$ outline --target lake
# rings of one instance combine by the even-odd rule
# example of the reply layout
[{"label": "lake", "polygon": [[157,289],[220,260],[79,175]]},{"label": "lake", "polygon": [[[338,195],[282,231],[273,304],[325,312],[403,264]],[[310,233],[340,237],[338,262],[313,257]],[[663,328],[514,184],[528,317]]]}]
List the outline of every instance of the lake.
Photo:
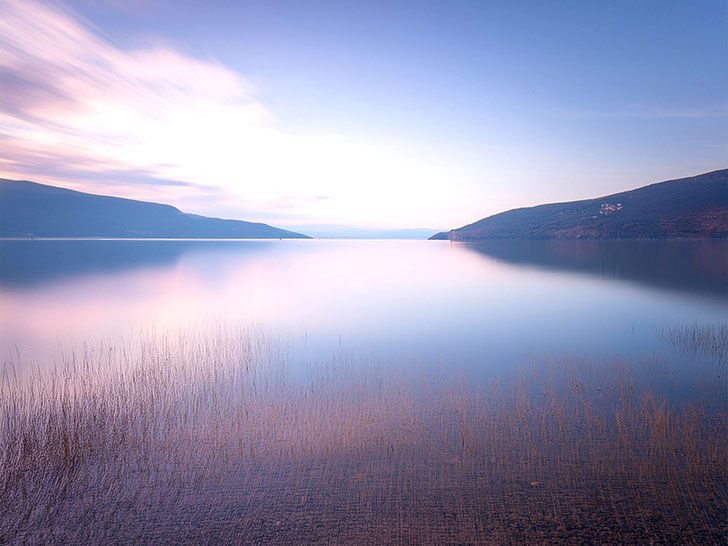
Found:
[{"label": "lake", "polygon": [[0,530],[0,543],[133,544],[141,542],[279,544],[461,544],[633,542],[718,543],[725,538],[727,498],[726,345],[728,338],[728,241],[492,241],[476,244],[424,241],[287,240],[272,241],[130,240],[0,241],[0,329],[4,364],[0,413]]},{"label": "lake", "polygon": [[79,343],[151,326],[204,325],[221,320],[256,326],[299,341],[298,358],[328,359],[335,355],[392,362],[447,363],[475,374],[506,370],[527,356],[575,354],[592,357],[640,358],[656,353],[679,357],[663,333],[670,327],[724,322],[728,319],[727,242],[592,242],[558,241],[463,244],[435,241],[210,241],[68,240],[64,241],[3,241],[0,245],[0,274],[2,351],[5,356],[19,351],[25,360],[41,361],[60,343]]}]

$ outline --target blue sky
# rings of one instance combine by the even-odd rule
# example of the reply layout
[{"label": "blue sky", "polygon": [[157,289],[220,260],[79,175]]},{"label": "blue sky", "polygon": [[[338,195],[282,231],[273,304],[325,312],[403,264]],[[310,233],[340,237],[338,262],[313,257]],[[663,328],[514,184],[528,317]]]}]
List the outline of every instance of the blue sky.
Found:
[{"label": "blue sky", "polygon": [[594,196],[724,167],[728,156],[727,8],[725,2],[220,2],[79,1],[68,4],[1,1],[6,38],[1,47],[13,55],[4,76],[5,97],[0,129],[5,151],[2,174],[91,191],[168,202],[190,212],[264,221],[279,225],[344,224],[381,228],[428,227],[448,230],[508,208]]}]

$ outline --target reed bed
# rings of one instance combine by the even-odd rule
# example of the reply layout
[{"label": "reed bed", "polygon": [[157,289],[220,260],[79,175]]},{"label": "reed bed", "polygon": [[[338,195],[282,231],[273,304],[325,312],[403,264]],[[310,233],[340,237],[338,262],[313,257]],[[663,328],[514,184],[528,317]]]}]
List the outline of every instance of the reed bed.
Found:
[{"label": "reed bed", "polygon": [[13,373],[18,363],[5,365],[0,393],[0,542],[10,544],[573,544],[595,543],[724,544],[728,536],[728,431],[722,390],[706,388],[698,398],[673,398],[667,394],[681,387],[664,363],[590,362],[578,359],[528,364],[513,378],[477,383],[444,368],[433,374],[414,367],[345,362],[289,366],[281,341],[222,325],[213,334],[190,331],[148,333],[131,339],[60,352],[53,367],[28,374]]},{"label": "reed bed", "polygon": [[728,356],[728,323],[720,324],[695,324],[687,326],[674,326],[663,328],[661,332],[662,337],[675,347],[687,352],[716,358],[722,361]]}]

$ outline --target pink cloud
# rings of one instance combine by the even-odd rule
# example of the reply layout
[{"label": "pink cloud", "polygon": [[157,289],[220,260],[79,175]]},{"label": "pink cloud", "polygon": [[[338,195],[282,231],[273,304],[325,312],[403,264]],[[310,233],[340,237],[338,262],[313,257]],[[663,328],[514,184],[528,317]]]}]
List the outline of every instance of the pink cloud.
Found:
[{"label": "pink cloud", "polygon": [[[157,129],[181,112],[189,113],[203,105],[215,104],[233,110],[238,118],[253,124],[262,124],[269,116],[261,104],[252,98],[251,86],[242,76],[214,62],[187,57],[170,48],[122,51],[101,38],[88,22],[59,5],[30,1],[21,2],[2,0],[0,24],[2,67],[2,109],[0,113],[0,138],[3,154],[0,170],[5,177],[24,177],[84,189],[106,189],[111,192],[147,197],[150,189],[123,182],[123,173],[143,174],[149,178],[159,177],[160,183],[173,182],[165,171],[169,164],[161,154],[157,161],[148,157],[135,158],[131,152],[149,144],[149,129]],[[177,180],[173,185],[195,187],[194,181]],[[105,179],[105,184],[92,183],[93,178]]]},{"label": "pink cloud", "polygon": [[[427,219],[443,205],[442,186],[452,183],[452,171],[432,165],[429,158],[414,157],[384,144],[336,134],[306,134],[284,130],[258,99],[247,78],[212,59],[193,58],[165,45],[126,50],[115,46],[87,21],[61,5],[31,0],[0,0],[0,54],[3,83],[0,114],[0,176],[34,180],[88,191],[170,203],[190,212],[264,221],[359,223],[400,226],[403,206]],[[413,196],[417,196],[418,207],[412,207]]]}]

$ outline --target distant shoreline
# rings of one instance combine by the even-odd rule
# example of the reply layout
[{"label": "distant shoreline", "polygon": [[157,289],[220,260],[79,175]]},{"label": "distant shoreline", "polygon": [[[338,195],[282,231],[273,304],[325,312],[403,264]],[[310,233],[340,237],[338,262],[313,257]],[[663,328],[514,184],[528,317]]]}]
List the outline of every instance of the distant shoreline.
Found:
[{"label": "distant shoreline", "polygon": [[[185,238],[181,237],[177,238],[163,238],[141,237],[134,238],[130,237],[23,237],[0,237],[0,241],[234,241],[263,241],[284,240],[283,238]],[[314,240],[310,238],[306,239],[302,239],[286,238],[285,240]]]},{"label": "distant shoreline", "polygon": [[728,241],[728,237],[714,237],[710,238],[698,237],[652,238],[570,239],[533,239],[499,238],[466,240],[432,239],[388,238],[323,237],[297,238],[191,238],[179,237],[175,238],[127,237],[0,237],[0,242],[5,241],[166,241],[170,242],[179,241],[215,242],[224,241],[236,242],[255,241],[349,241],[353,242],[370,241],[380,241],[384,242],[407,241],[417,242],[428,241],[439,241],[460,244],[477,244],[491,242],[530,242],[534,243],[543,242],[662,242],[693,241],[697,242],[716,241]]}]

